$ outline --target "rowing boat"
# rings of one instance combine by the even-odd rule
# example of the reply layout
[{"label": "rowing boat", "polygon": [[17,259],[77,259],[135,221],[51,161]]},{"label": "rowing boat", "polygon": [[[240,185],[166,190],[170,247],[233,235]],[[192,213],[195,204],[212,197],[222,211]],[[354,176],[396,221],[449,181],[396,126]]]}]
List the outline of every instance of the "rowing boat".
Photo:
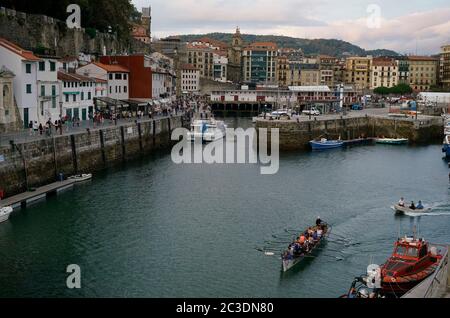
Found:
[{"label": "rowing boat", "polygon": [[396,213],[401,214],[411,213],[414,214],[426,213],[431,211],[431,208],[417,209],[413,210],[408,207],[398,205],[394,205],[394,209]]},{"label": "rowing boat", "polygon": [[[288,271],[300,263],[306,258],[313,257],[313,252],[319,248],[328,236],[331,231],[331,227],[330,227],[325,223],[322,224],[323,229],[323,233],[322,237],[318,240],[314,242],[314,245],[310,248],[308,252],[297,255],[292,255],[289,250],[289,249],[284,252],[282,256],[282,263],[283,273]],[[312,228],[314,231],[318,228],[317,226]]]},{"label": "rowing boat", "polygon": [[408,144],[409,140],[410,139],[402,138],[396,138],[398,139],[392,138],[379,138],[375,140],[377,144],[394,145],[403,145]]}]

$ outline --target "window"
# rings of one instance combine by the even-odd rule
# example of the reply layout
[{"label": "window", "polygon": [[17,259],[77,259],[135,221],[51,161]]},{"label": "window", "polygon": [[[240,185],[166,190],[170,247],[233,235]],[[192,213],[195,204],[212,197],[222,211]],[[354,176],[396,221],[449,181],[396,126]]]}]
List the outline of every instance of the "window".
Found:
[{"label": "window", "polygon": [[127,80],[127,74],[124,74],[124,78],[122,79]]},{"label": "window", "polygon": [[41,61],[40,63],[39,61],[39,71],[45,71],[45,61]]},{"label": "window", "polygon": [[73,95],[73,102],[76,102],[76,95]]},{"label": "window", "polygon": [[127,86],[124,86],[124,93],[127,93]]},{"label": "window", "polygon": [[69,96],[67,93],[65,96],[65,102],[68,103],[69,101]]},{"label": "window", "polygon": [[88,92],[88,100],[91,100],[92,99],[91,92]]},{"label": "window", "polygon": [[26,64],[26,72],[27,74],[31,74],[31,64]]},{"label": "window", "polygon": [[115,74],[115,79],[118,80],[122,80],[122,74],[118,73]]},{"label": "window", "polygon": [[56,63],[54,62],[50,62],[50,70],[51,72],[55,72],[56,70]]},{"label": "window", "polygon": [[81,92],[81,101],[85,100],[84,99],[84,92]]},{"label": "window", "polygon": [[45,90],[45,86],[43,85],[41,85],[41,97],[45,96],[45,92],[46,94]]},{"label": "window", "polygon": [[26,92],[27,94],[31,94],[32,92],[32,88],[31,84],[27,84],[26,87]]}]

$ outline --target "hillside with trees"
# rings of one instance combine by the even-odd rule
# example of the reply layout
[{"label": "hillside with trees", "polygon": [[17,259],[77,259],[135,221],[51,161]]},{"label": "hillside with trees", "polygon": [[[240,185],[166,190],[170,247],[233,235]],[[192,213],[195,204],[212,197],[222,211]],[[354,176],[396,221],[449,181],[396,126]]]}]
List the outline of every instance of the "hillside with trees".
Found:
[{"label": "hillside with trees", "polygon": [[[366,50],[360,47],[344,41],[335,39],[303,39],[284,36],[264,35],[243,34],[242,37],[245,43],[260,42],[275,42],[280,48],[289,48],[302,49],[304,53],[309,55],[316,54],[321,54],[333,56],[342,56],[346,54],[360,56],[370,55],[377,56],[396,56],[399,54],[393,51],[381,49],[379,50]],[[195,35],[182,35],[176,36],[183,41],[190,41],[204,37],[207,37],[227,43],[231,43],[231,41],[233,34],[227,33],[209,33],[211,34]]]},{"label": "hillside with trees", "polygon": [[36,1],[22,0],[0,0],[0,6],[32,14],[40,14],[52,17],[60,20],[65,21],[69,15],[66,11],[68,4],[78,4],[81,9],[81,21],[82,27],[86,28],[95,29],[101,32],[108,32],[110,27],[112,32],[116,33],[122,39],[129,37],[130,31],[130,20],[139,18],[139,14],[133,5],[130,0],[40,0]]}]

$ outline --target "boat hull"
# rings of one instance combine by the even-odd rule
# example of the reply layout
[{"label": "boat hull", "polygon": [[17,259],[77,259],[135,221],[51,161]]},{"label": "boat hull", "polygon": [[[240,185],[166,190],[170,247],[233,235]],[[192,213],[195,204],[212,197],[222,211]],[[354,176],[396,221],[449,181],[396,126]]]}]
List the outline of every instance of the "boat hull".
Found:
[{"label": "boat hull", "polygon": [[408,144],[409,140],[407,139],[376,139],[376,143],[378,144],[393,145],[404,145]]},{"label": "boat hull", "polygon": [[445,153],[446,157],[446,158],[450,158],[450,135],[447,135],[444,141],[443,146],[442,152]]},{"label": "boat hull", "polygon": [[312,150],[318,151],[322,150],[326,150],[333,149],[343,148],[344,144],[344,142],[337,141],[335,142],[329,142],[331,141],[325,142],[321,142],[311,141],[310,143]]},{"label": "boat hull", "polygon": [[13,211],[14,210],[10,207],[0,208],[0,223],[2,223],[8,220],[10,216],[10,215]]},{"label": "boat hull", "polygon": [[396,277],[387,276],[383,277],[381,286],[384,294],[388,295],[392,295],[397,297],[402,296],[422,282],[429,277],[436,271],[437,267],[437,263],[428,267],[422,271],[411,275]]},{"label": "boat hull", "polygon": [[416,214],[426,213],[431,211],[431,208],[427,208],[418,210],[413,210],[407,207],[402,207],[398,205],[395,205],[394,208],[395,212],[399,214],[403,214],[407,213]]}]

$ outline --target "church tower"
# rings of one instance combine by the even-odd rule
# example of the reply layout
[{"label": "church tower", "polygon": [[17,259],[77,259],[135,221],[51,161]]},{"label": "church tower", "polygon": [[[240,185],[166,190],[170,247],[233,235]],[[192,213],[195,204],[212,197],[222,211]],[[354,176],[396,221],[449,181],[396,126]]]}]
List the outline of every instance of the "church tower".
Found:
[{"label": "church tower", "polygon": [[237,27],[235,33],[232,37],[232,42],[228,54],[229,60],[228,75],[228,79],[236,83],[240,83],[242,80],[241,72],[242,74],[242,68],[241,64],[242,62],[243,46],[244,44],[239,27]]}]

